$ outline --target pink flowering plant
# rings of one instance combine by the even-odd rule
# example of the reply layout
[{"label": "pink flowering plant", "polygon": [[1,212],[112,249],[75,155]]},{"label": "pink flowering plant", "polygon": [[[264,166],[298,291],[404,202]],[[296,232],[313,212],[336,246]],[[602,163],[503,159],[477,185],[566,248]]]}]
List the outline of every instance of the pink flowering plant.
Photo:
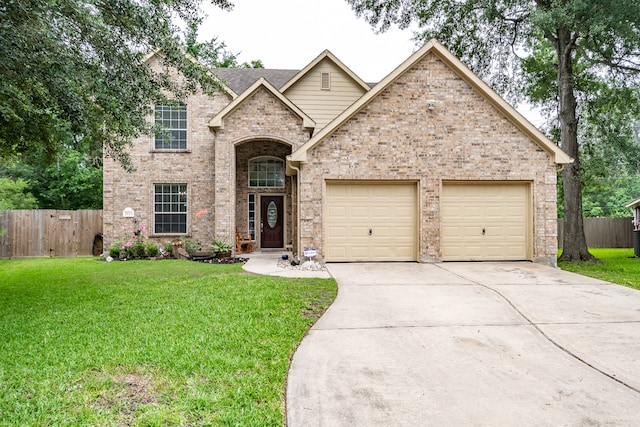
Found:
[{"label": "pink flowering plant", "polygon": [[110,249],[110,256],[121,259],[136,258],[142,258],[149,255],[154,256],[156,255],[158,251],[156,245],[144,245],[145,237],[143,233],[147,230],[144,225],[137,226],[137,221],[135,221],[133,230],[130,231],[126,226],[122,226],[123,239],[113,243]]}]

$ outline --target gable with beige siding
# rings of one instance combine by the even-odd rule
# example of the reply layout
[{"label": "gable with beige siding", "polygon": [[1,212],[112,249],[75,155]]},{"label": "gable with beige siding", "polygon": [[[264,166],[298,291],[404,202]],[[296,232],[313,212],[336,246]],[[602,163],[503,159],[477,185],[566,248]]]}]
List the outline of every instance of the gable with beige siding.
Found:
[{"label": "gable with beige siding", "polygon": [[[321,129],[365,93],[366,89],[349,75],[346,71],[327,56],[308,72],[293,85],[285,90],[284,94],[316,122],[315,132]],[[322,85],[322,73],[327,73],[329,77],[329,88],[323,89]]]}]

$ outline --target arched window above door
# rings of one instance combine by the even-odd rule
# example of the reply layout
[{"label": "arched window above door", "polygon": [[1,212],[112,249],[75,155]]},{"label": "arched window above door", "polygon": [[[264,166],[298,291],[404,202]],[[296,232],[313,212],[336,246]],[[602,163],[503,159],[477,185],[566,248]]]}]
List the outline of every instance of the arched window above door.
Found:
[{"label": "arched window above door", "polygon": [[285,188],[285,168],[284,161],[281,159],[273,157],[257,157],[249,161],[249,187],[254,187]]}]

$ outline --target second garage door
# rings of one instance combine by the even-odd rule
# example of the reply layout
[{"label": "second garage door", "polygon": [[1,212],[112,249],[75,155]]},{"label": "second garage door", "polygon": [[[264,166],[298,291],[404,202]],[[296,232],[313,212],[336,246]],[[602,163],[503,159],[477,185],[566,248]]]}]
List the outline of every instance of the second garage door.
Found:
[{"label": "second garage door", "polygon": [[530,260],[530,208],[529,183],[508,183],[502,184],[474,183],[470,184],[452,183],[444,183],[441,202],[441,243],[442,259],[446,261],[491,260]]},{"label": "second garage door", "polygon": [[325,261],[416,261],[417,236],[416,227],[416,183],[348,183],[330,182],[326,187],[325,224]]}]

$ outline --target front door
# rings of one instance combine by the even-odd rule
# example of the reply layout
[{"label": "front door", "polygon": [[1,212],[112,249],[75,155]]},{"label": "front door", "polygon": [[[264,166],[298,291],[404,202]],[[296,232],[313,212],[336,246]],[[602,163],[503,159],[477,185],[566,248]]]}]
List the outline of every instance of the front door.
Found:
[{"label": "front door", "polygon": [[263,195],[261,198],[261,248],[284,248],[284,234],[283,219],[284,215],[283,206],[283,196],[277,196]]}]

